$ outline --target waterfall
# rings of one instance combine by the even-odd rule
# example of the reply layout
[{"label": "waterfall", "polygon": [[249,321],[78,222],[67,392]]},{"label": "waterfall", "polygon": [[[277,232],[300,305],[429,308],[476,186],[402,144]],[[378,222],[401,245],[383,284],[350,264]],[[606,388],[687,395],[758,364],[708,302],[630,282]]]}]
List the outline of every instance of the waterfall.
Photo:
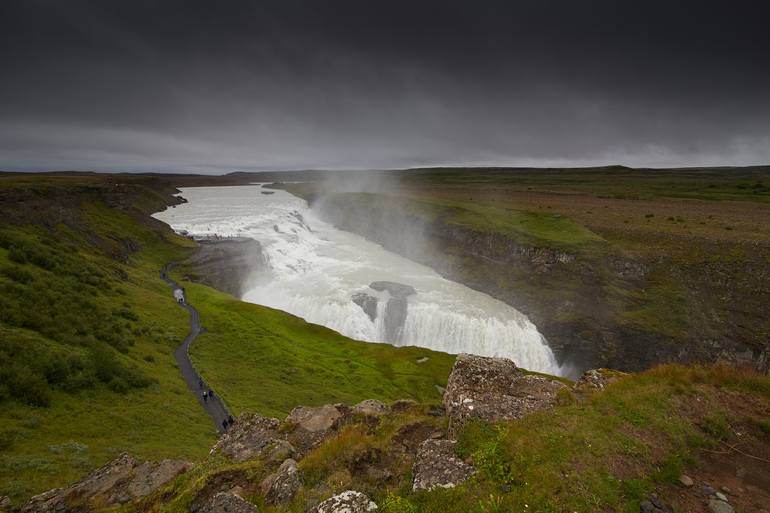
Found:
[{"label": "waterfall", "polygon": [[[269,268],[243,296],[243,300],[283,310],[356,339],[398,345],[413,345],[453,353],[464,352],[487,356],[501,356],[511,358],[520,366],[537,371],[560,374],[554,355],[537,329],[520,311],[487,295],[441,277],[431,269],[390,252],[380,246],[354,234],[339,230],[319,219],[305,201],[279,190],[269,195],[263,194],[260,185],[231,187],[189,188],[181,192],[188,202],[154,215],[178,231],[185,231],[194,236],[234,236],[254,238],[261,243]],[[370,313],[352,299],[357,293],[369,303]],[[398,330],[393,330],[393,322],[399,322]],[[391,283],[383,288],[377,282]]]}]

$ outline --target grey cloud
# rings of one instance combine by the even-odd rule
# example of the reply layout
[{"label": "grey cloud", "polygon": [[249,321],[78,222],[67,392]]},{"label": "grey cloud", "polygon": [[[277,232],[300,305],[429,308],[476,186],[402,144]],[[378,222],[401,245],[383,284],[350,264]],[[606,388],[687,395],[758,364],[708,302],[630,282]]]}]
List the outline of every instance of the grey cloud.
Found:
[{"label": "grey cloud", "polygon": [[115,0],[58,2],[12,0],[0,6],[0,64],[4,72],[0,87],[0,169],[62,169],[224,172],[232,170],[311,168],[373,168],[434,165],[578,165],[618,163],[645,166],[681,165],[758,164],[770,162],[770,67],[766,66],[770,37],[762,25],[762,6],[755,2],[569,2],[455,2],[249,1],[215,2],[190,1],[132,2]]}]

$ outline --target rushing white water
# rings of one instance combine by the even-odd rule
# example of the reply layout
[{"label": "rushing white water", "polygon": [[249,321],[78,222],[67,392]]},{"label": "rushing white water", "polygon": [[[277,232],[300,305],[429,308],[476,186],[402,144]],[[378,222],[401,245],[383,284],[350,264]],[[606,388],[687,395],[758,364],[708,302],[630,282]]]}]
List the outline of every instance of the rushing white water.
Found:
[{"label": "rushing white water", "polygon": [[[408,297],[407,316],[395,344],[420,346],[452,353],[464,352],[487,356],[504,356],[529,369],[556,374],[561,373],[552,352],[541,335],[527,317],[510,306],[487,295],[443,278],[431,269],[390,252],[380,246],[354,234],[339,230],[319,219],[305,201],[280,190],[265,195],[260,185],[249,186],[185,188],[181,193],[189,202],[154,215],[178,231],[185,231],[193,236],[249,237],[258,240],[269,263],[269,269],[256,286],[244,294],[243,300],[287,311],[356,339],[379,342],[386,341],[384,320],[388,291],[375,292],[368,285],[375,281],[390,281],[411,285],[418,292]],[[374,322],[350,297],[358,291],[379,298]]]}]

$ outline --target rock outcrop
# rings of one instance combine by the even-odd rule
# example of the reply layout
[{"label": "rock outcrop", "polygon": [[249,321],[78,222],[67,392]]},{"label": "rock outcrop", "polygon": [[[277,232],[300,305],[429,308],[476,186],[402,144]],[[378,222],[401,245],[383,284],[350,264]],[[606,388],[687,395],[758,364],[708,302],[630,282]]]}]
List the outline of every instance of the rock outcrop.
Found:
[{"label": "rock outcrop", "polygon": [[199,277],[201,282],[238,297],[248,290],[256,274],[268,267],[260,243],[254,239],[244,238],[207,238],[198,240],[199,246],[197,250],[189,260],[195,275]]},{"label": "rock outcrop", "polygon": [[198,510],[197,513],[258,513],[258,508],[254,505],[246,501],[234,493],[224,492],[219,492],[213,496],[212,500]]},{"label": "rock outcrop", "polygon": [[263,417],[257,414],[245,414],[240,416],[232,426],[220,438],[211,451],[213,453],[218,451],[236,461],[242,461],[260,456],[266,450],[280,443],[281,437],[278,431],[280,424],[279,419]]},{"label": "rock outcrop", "polygon": [[386,341],[393,343],[399,342],[402,334],[407,314],[408,304],[407,298],[412,295],[416,294],[416,290],[411,286],[394,282],[386,281],[377,281],[370,284],[370,288],[377,291],[387,291],[390,296],[387,303],[384,316],[385,334]]},{"label": "rock outcrop", "polygon": [[609,384],[629,375],[626,373],[604,368],[587,370],[576,382],[573,388],[578,392],[590,392],[602,390]]},{"label": "rock outcrop", "polygon": [[341,404],[333,405],[328,404],[316,407],[302,406],[294,408],[286,419],[286,423],[295,427],[288,435],[288,439],[299,451],[303,453],[319,444],[345,415],[349,415],[350,409],[346,406]]},{"label": "rock outcrop", "polygon": [[475,472],[474,468],[456,456],[454,450],[456,442],[449,440],[436,440],[430,439],[424,441],[419,448],[413,469],[413,490],[431,490],[438,487],[451,488],[469,479]]},{"label": "rock outcrop", "polygon": [[180,474],[192,467],[191,463],[179,460],[165,460],[158,462],[138,462],[132,457],[124,453],[114,460],[97,469],[85,478],[65,488],[53,489],[34,497],[21,509],[21,513],[61,513],[67,511],[94,511],[119,506],[151,494]]},{"label": "rock outcrop", "polygon": [[368,496],[358,491],[348,490],[326,500],[311,509],[309,513],[364,513],[377,510],[377,505],[370,500]]},{"label": "rock outcrop", "polygon": [[358,292],[351,295],[351,300],[360,307],[367,315],[372,322],[376,321],[377,313],[378,298],[364,292]]},{"label": "rock outcrop", "polygon": [[461,353],[457,358],[449,378],[444,397],[444,404],[449,420],[449,429],[450,437],[456,435],[468,419],[477,418],[491,422],[496,422],[521,418],[530,413],[552,407],[557,403],[557,394],[559,390],[568,388],[563,383],[540,376],[528,375],[519,370],[514,362],[508,359],[483,357]]},{"label": "rock outcrop", "polygon": [[265,502],[270,505],[274,505],[283,504],[290,501],[301,487],[301,482],[299,478],[296,461],[292,459],[286,459],[280,466],[276,472],[270,475],[262,481],[260,487],[265,497]]}]

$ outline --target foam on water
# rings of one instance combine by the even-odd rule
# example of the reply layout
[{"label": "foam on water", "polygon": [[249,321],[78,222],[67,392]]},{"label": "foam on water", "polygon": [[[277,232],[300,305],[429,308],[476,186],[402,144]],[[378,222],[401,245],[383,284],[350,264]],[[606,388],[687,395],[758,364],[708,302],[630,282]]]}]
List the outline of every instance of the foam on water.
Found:
[{"label": "foam on water", "polygon": [[[389,293],[374,291],[367,286],[374,281],[392,281],[413,286],[418,293],[409,297],[406,321],[398,345],[414,345],[454,353],[464,352],[487,356],[506,356],[525,368],[556,374],[561,373],[552,352],[535,326],[518,310],[487,295],[443,278],[431,269],[390,252],[356,235],[339,230],[319,219],[305,201],[279,190],[271,194],[263,194],[260,185],[231,187],[188,188],[181,191],[188,202],[154,215],[178,231],[184,231],[194,236],[233,236],[254,238],[261,243],[270,268],[256,286],[244,294],[243,300],[283,310],[302,317],[308,321],[326,326],[352,338],[376,342],[385,341],[384,310]],[[373,323],[360,307],[351,301],[352,294],[362,291],[379,298],[377,317]]]}]

